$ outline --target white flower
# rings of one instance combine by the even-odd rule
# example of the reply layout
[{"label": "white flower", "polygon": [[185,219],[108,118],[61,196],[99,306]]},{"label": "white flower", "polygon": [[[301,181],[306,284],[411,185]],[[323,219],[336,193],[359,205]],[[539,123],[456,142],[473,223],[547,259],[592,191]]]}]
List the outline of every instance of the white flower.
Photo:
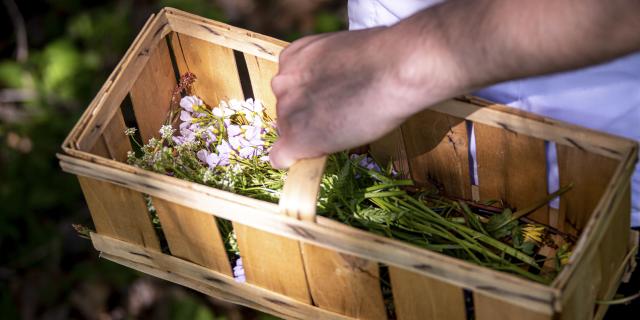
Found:
[{"label": "white flower", "polygon": [[171,125],[164,125],[160,128],[159,132],[161,135],[162,139],[167,139],[173,136],[173,135],[175,131],[172,127]]},{"label": "white flower", "polygon": [[127,128],[124,130],[124,134],[128,136],[133,136],[137,132],[137,128],[133,127],[129,128]]},{"label": "white flower", "polygon": [[231,99],[228,103],[230,109],[236,111],[241,111],[243,107],[243,103],[240,101],[236,99]]},{"label": "white flower", "polygon": [[185,110],[191,112],[193,112],[193,107],[195,106],[199,106],[203,104],[202,100],[195,96],[186,96],[182,98],[180,102],[180,106]]},{"label": "white flower", "polygon": [[229,137],[234,137],[240,135],[242,132],[242,130],[240,126],[236,125],[231,125],[227,126],[227,133]]},{"label": "white flower", "polygon": [[227,118],[235,114],[235,111],[231,109],[223,107],[215,107],[217,108],[213,108],[212,111],[213,115],[220,118]]},{"label": "white flower", "polygon": [[211,169],[207,169],[203,175],[203,182],[207,183],[208,182],[213,180],[214,178],[214,173]]},{"label": "white flower", "polygon": [[254,100],[250,98],[243,103],[243,107],[248,110],[254,113],[260,114],[263,112],[263,108],[262,104],[260,100]]},{"label": "white flower", "polygon": [[154,148],[158,146],[159,142],[159,140],[154,137],[150,139],[149,140],[147,145],[151,148],[153,149]]}]

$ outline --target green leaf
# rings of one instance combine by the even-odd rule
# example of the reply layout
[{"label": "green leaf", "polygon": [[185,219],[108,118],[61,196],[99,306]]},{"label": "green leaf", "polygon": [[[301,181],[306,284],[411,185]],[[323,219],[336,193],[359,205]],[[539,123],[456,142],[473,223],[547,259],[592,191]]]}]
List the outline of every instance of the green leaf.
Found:
[{"label": "green leaf", "polygon": [[494,238],[499,239],[503,238],[512,234],[513,229],[518,226],[517,220],[512,220],[512,211],[508,208],[502,211],[502,213],[491,216],[486,226],[488,230]]},{"label": "green leaf", "polygon": [[0,62],[0,86],[4,87],[13,88],[21,88],[23,85],[22,80],[24,71],[22,66],[18,63],[14,61],[8,60]]}]

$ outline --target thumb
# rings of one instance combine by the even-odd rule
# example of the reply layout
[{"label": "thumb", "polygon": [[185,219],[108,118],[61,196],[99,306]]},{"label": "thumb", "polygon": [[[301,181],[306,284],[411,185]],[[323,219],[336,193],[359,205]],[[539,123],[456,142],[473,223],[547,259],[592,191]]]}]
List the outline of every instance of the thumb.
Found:
[{"label": "thumb", "polygon": [[273,168],[280,169],[284,169],[288,168],[296,162],[300,158],[286,142],[286,141],[281,138],[275,142],[271,149],[269,153],[269,159]]}]

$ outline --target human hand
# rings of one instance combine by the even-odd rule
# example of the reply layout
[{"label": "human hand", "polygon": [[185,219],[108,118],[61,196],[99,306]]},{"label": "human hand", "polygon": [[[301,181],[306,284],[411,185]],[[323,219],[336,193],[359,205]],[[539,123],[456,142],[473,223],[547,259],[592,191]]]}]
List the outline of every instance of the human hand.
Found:
[{"label": "human hand", "polygon": [[400,30],[383,27],[371,29],[327,34],[306,37],[293,43],[281,53],[279,71],[272,81],[272,87],[278,101],[277,108],[279,139],[274,145],[270,153],[271,164],[279,169],[289,167],[298,159],[314,157],[363,145],[382,136],[401,124],[405,119],[425,106],[445,98],[452,92],[442,79],[435,76],[425,82],[422,76],[427,69],[431,74],[444,74],[440,71],[445,64],[415,48],[411,36],[401,34]]}]

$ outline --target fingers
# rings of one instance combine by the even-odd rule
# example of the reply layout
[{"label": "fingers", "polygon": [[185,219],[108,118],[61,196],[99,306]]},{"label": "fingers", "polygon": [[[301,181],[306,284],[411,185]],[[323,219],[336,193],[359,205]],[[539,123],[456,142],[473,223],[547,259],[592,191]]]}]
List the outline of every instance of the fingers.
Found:
[{"label": "fingers", "polygon": [[269,154],[269,159],[273,168],[280,169],[284,169],[288,168],[295,163],[298,159],[294,153],[292,153],[292,149],[287,147],[286,143],[283,139],[279,139],[272,147]]},{"label": "fingers", "polygon": [[272,166],[277,169],[285,169],[291,167],[297,160],[315,157],[322,155],[322,152],[313,150],[307,146],[297,145],[290,140],[281,137],[272,147],[269,154],[269,158]]}]

